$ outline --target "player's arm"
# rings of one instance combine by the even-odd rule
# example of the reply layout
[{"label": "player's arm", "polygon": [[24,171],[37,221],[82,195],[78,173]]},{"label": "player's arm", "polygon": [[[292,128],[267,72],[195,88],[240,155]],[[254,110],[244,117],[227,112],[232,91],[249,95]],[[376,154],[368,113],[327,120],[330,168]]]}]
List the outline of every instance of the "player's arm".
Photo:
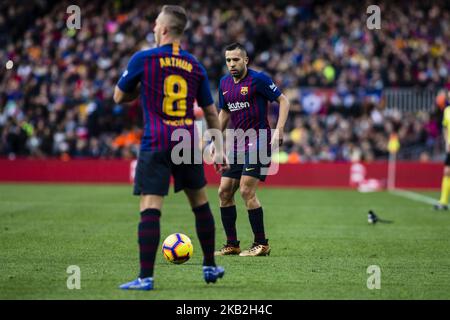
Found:
[{"label": "player's arm", "polygon": [[213,129],[220,130],[220,123],[215,104],[211,104],[203,108],[205,119],[208,129]]},{"label": "player's arm", "polygon": [[288,98],[283,94],[282,94],[276,99],[279,103],[279,114],[277,123],[276,128],[275,128],[278,135],[279,146],[280,145],[281,145],[283,141],[283,136],[285,124],[286,123],[290,107],[290,104]]},{"label": "player's arm", "polygon": [[139,97],[140,91],[140,86],[136,87],[133,92],[128,93],[123,91],[116,85],[114,92],[113,98],[115,103],[119,104],[120,103],[130,102],[134,100]]},{"label": "player's arm", "polygon": [[[219,139],[215,139],[213,135],[212,140],[212,145],[213,147],[212,152],[212,156],[214,160],[214,166],[217,172],[220,173],[229,169],[229,165],[225,155],[223,151],[224,149],[224,144],[223,135],[221,134]],[[208,129],[213,129],[222,132],[220,123],[216,107],[213,103],[204,108],[205,121],[206,121]]]},{"label": "player's arm", "polygon": [[[200,84],[198,91],[197,98],[198,105],[203,108],[205,120],[207,124],[208,129],[212,129],[216,130],[220,132],[220,124],[218,115],[216,107],[210,91],[208,77],[205,69],[201,67],[203,74],[203,79]],[[213,145],[216,151],[213,157],[214,165],[216,172],[221,173],[224,171],[229,169],[229,165],[223,151],[224,150],[223,137],[224,136],[220,135],[220,139],[212,139]]]},{"label": "player's arm", "polygon": [[130,102],[134,100],[139,97],[140,91],[140,80],[142,75],[143,69],[143,61],[139,52],[132,56],[129,62],[126,70],[124,71],[115,88],[113,98],[115,103],[119,103]]},{"label": "player's arm", "polygon": [[228,126],[230,119],[230,112],[225,110],[226,109],[221,109],[219,113],[219,120],[220,126],[219,124],[220,130],[222,133]]},{"label": "player's arm", "polygon": [[[223,132],[226,128],[228,124],[229,120],[229,113],[223,110],[220,111],[218,118],[217,117],[217,112],[215,107],[216,106],[212,105],[207,107],[204,111],[205,115],[205,119],[207,123],[208,129],[211,128],[218,130],[218,132],[222,133],[221,137],[222,139],[222,144],[224,144],[224,138]],[[219,149],[223,149],[223,145],[221,146],[219,142],[215,140],[213,135],[212,142],[209,146],[209,152],[211,157],[214,157],[215,151]],[[207,113],[210,113],[208,121]],[[216,119],[218,120],[216,124]]]},{"label": "player's arm", "polygon": [[274,101],[276,100],[279,104],[279,115],[277,123],[274,134],[272,137],[271,144],[276,143],[278,147],[282,144],[283,140],[284,127],[288,116],[290,105],[289,101],[285,95],[281,92],[270,78],[262,72],[259,76],[259,82],[257,88],[260,94],[261,94],[270,101]]},{"label": "player's arm", "polygon": [[209,129],[213,129],[220,130],[219,118],[218,117],[217,109],[214,103],[209,86],[208,75],[207,77],[206,71],[202,66],[201,69],[203,74],[203,78],[199,86],[197,96],[197,102],[199,106],[203,109],[205,120]]},{"label": "player's arm", "polygon": [[[222,144],[226,143],[225,142],[225,137],[223,134],[224,131],[227,127],[230,119],[230,115],[229,111],[224,108],[223,97],[222,91],[219,86],[219,104],[220,110],[218,118],[218,130],[220,131],[221,135],[221,140]],[[209,145],[209,152],[211,157],[215,157],[215,150],[223,150],[223,145],[222,146],[221,146],[213,137],[212,142],[214,142]],[[214,113],[218,113],[217,112],[214,106]],[[208,123],[208,127],[210,128],[210,126]],[[211,113],[213,112],[211,109]]]},{"label": "player's arm", "polygon": [[[218,96],[219,94],[219,106],[220,110],[218,118],[219,122],[219,129],[222,135],[222,142],[225,143],[225,136],[223,133],[228,126],[228,125],[230,118],[230,113],[226,106],[225,106],[223,98],[223,92],[221,88],[221,85],[219,85]],[[215,151],[218,147],[217,143],[213,143],[210,147],[210,154],[213,158]]]},{"label": "player's arm", "polygon": [[[205,121],[206,121],[208,129],[213,129],[219,132],[223,132],[223,130],[221,130],[221,123],[218,116],[216,107],[213,103],[204,108]],[[212,140],[214,149],[215,150],[223,150],[223,138],[221,142],[220,140],[214,139],[214,135]]]}]

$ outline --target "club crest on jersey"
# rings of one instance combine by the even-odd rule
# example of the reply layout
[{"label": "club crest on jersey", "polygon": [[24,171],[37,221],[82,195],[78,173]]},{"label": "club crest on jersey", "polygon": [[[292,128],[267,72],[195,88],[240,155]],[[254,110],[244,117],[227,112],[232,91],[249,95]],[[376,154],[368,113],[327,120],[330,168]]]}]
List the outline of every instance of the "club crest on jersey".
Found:
[{"label": "club crest on jersey", "polygon": [[241,95],[247,95],[248,93],[248,86],[244,86],[242,87],[241,88],[241,92],[240,90]]}]

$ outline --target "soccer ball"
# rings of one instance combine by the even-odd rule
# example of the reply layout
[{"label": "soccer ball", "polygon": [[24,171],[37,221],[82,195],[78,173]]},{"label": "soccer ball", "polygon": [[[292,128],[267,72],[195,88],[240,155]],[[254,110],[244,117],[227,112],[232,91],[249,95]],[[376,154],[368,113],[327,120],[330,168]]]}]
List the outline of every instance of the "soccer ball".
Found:
[{"label": "soccer ball", "polygon": [[172,263],[177,264],[181,264],[189,260],[193,253],[193,247],[190,238],[183,234],[179,233],[174,233],[167,237],[164,241],[162,247],[162,252],[166,260]]}]

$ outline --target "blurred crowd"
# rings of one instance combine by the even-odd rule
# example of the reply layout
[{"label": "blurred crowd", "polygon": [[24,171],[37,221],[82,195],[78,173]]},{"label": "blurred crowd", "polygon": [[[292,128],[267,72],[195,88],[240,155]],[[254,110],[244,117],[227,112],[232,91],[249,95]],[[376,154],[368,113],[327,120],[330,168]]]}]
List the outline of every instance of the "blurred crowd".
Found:
[{"label": "blurred crowd", "polygon": [[[342,1],[240,1],[225,2],[199,1],[181,1],[190,14],[190,24],[182,46],[198,57],[208,72],[212,89],[215,93],[220,77],[225,73],[223,51],[225,45],[235,41],[244,43],[250,55],[251,67],[267,72],[292,101],[292,113],[287,125],[283,157],[293,161],[348,161],[359,158],[367,161],[386,158],[388,138],[394,133],[398,136],[401,146],[400,158],[428,161],[442,155],[440,111],[409,114],[402,114],[386,109],[380,98],[384,87],[409,87],[433,89],[450,88],[450,4],[445,1],[381,1],[381,30],[369,30],[366,26],[368,1],[353,3]],[[0,58],[2,62],[0,76],[0,156],[132,158],[138,153],[142,122],[139,102],[117,106],[112,100],[113,88],[134,51],[154,47],[153,23],[162,4],[157,1],[117,0],[112,1],[84,0],[76,2],[81,9],[81,30],[69,30],[66,25],[68,1],[55,2],[44,0],[21,2],[5,0],[0,3]],[[331,88],[336,91],[333,106],[319,112],[309,110],[302,102],[299,90],[304,87]],[[271,122],[275,123],[276,105],[271,108]],[[8,59],[15,65],[9,70],[3,68]]]},{"label": "blurred crowd", "polygon": [[284,148],[278,156],[278,161],[284,163],[314,162],[329,161],[351,161],[355,162],[362,161],[370,162],[379,159],[389,159],[390,142],[395,141],[400,147],[397,157],[402,160],[408,160],[412,159],[423,162],[431,161],[433,155],[437,155],[435,160],[441,160],[441,155],[443,151],[443,142],[438,121],[440,113],[419,112],[414,114],[403,114],[395,110],[385,110],[370,104],[367,110],[363,111],[361,115],[348,117],[338,112],[323,114],[305,114],[299,113],[294,116],[285,136]]}]

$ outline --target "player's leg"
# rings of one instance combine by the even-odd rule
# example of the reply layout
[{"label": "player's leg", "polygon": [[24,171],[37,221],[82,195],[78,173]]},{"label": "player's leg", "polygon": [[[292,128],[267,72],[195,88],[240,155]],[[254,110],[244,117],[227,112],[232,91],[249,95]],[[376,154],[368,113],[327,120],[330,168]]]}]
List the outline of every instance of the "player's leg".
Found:
[{"label": "player's leg", "polygon": [[214,254],[219,255],[235,255],[240,253],[241,251],[239,246],[239,242],[237,238],[236,226],[237,214],[237,210],[235,205],[234,196],[235,193],[239,187],[239,179],[224,176],[221,178],[220,185],[218,191],[220,202],[221,219],[225,232],[227,240],[226,244],[219,250]]},{"label": "player's leg", "polygon": [[153,277],[153,273],[154,263],[160,240],[160,219],[163,200],[163,196],[157,195],[141,195],[141,218],[138,227],[138,238],[140,262],[140,271],[139,278],[144,278]]},{"label": "player's leg", "polygon": [[140,221],[138,225],[138,240],[139,250],[140,270],[138,279],[124,284],[119,287],[122,289],[149,290],[153,290],[153,280],[154,264],[160,240],[160,219],[163,200],[163,196],[157,195],[141,195],[140,204]]},{"label": "player's leg", "polygon": [[[247,175],[243,174],[240,181],[240,193],[244,201],[248,211],[249,219],[254,236],[254,244],[247,250],[241,252],[240,256],[260,256],[269,255],[271,250],[265,235],[263,215],[263,209],[259,200],[256,194],[258,183],[260,179],[254,176]],[[247,173],[251,172],[252,171],[247,171]]]},{"label": "player's leg", "polygon": [[134,290],[149,290],[153,289],[153,278],[154,264],[160,240],[160,218],[163,201],[163,197],[168,194],[170,178],[170,168],[167,157],[164,152],[141,152],[136,170],[135,179],[134,194],[140,196],[140,221],[138,225],[138,239],[139,249],[140,271],[138,279],[124,284],[120,286],[121,289]]},{"label": "player's leg", "polygon": [[203,270],[204,278],[207,283],[214,282],[219,278],[223,277],[224,273],[224,269],[220,266],[216,266],[214,257],[215,241],[215,224],[213,215],[211,211],[206,193],[206,181],[202,164],[182,164],[173,167],[173,172],[175,187],[175,193],[183,189],[187,197],[195,217],[195,223],[197,235],[204,255],[203,266]]},{"label": "player's leg", "polygon": [[441,187],[441,195],[439,203],[433,207],[437,210],[448,210],[448,203],[450,191],[450,154],[447,154],[446,158]]},{"label": "player's leg", "polygon": [[189,201],[193,212],[195,216],[195,222],[196,230],[202,249],[204,255],[203,266],[215,266],[214,252],[215,240],[215,227],[214,218],[212,214],[206,194],[205,187],[196,190],[194,189],[183,189]]}]

